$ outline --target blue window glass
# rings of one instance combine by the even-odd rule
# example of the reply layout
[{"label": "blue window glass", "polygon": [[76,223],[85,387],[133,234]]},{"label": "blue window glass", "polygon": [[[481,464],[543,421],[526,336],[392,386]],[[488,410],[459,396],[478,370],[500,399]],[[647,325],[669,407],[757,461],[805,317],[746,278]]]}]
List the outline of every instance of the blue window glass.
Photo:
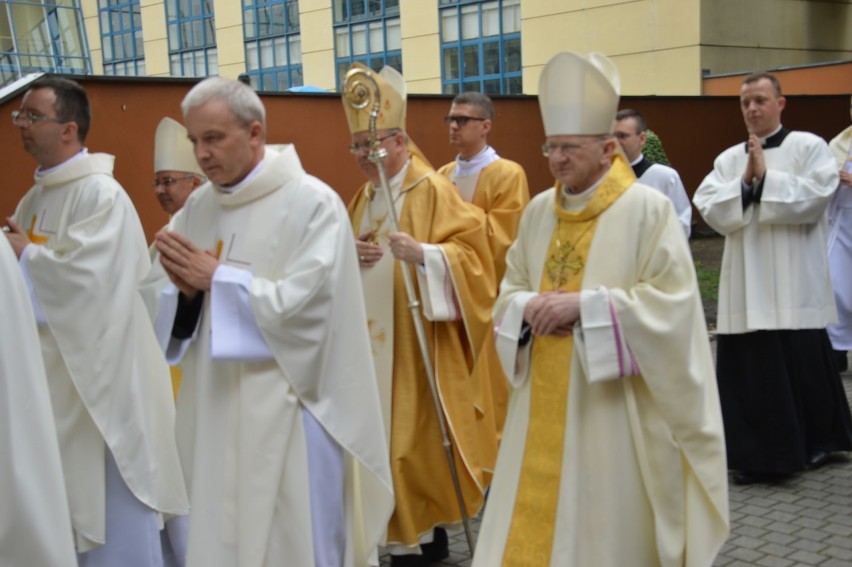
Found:
[{"label": "blue window glass", "polygon": [[496,0],[482,1],[460,0],[441,0],[441,47],[442,91],[446,94],[456,94],[463,91],[478,91],[490,94],[520,94],[522,90],[522,77],[520,31],[520,0]]},{"label": "blue window glass", "polygon": [[139,0],[99,0],[99,20],[101,33],[104,71],[106,75],[145,75],[145,68],[141,20],[141,13]]},{"label": "blue window glass", "polygon": [[288,88],[303,85],[302,57],[298,0],[243,0],[243,22],[245,42],[246,68],[253,87],[259,91],[282,91]]},{"label": "blue window glass", "polygon": [[376,71],[387,65],[402,72],[401,41],[401,33],[399,13],[399,0],[334,0],[334,18],[335,50],[338,86],[341,84],[349,67],[355,62],[359,62]]},{"label": "blue window glass", "polygon": [[74,74],[91,74],[91,66],[79,0],[49,1],[41,2],[33,0],[9,0],[0,3],[0,84],[5,84],[30,73],[41,71]]},{"label": "blue window glass", "polygon": [[203,77],[218,74],[218,58],[216,46],[213,0],[165,0],[168,34],[170,65],[170,75],[175,76]]}]

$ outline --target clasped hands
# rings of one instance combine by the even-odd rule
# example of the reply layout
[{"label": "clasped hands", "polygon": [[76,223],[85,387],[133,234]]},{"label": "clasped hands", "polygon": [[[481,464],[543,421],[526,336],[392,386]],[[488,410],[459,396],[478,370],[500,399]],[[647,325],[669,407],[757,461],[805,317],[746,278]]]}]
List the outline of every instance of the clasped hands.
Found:
[{"label": "clasped hands", "polygon": [[199,291],[210,291],[213,275],[219,264],[216,254],[213,250],[203,250],[197,247],[187,238],[175,232],[162,231],[155,236],[154,244],[160,254],[160,261],[170,279],[181,292],[190,300],[194,298]]},{"label": "clasped hands", "polygon": [[[390,232],[388,235],[390,250],[394,257],[399,260],[414,264],[421,264],[424,260],[423,246],[409,234],[402,232]],[[380,244],[374,243],[374,234],[372,230],[359,235],[355,243],[360,266],[366,268],[371,268],[383,257],[384,251]]]},{"label": "clasped hands", "polygon": [[562,337],[570,335],[574,324],[580,317],[580,294],[576,292],[552,291],[539,294],[528,301],[524,310],[524,321],[530,325],[532,334],[540,336],[551,335]]},{"label": "clasped hands", "polygon": [[750,134],[748,140],[748,160],[745,172],[743,176],[743,181],[746,185],[751,186],[754,179],[762,180],[766,173],[766,167],[763,147],[758,136],[754,134]]}]

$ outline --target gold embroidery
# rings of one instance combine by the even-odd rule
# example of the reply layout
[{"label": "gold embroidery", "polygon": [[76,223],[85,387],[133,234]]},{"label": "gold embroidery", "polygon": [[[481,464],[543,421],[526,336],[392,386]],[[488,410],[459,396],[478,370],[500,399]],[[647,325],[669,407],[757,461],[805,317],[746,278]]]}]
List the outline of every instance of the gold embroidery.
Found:
[{"label": "gold embroidery", "polygon": [[[370,230],[372,234],[370,241],[373,244],[379,244],[380,240],[386,242],[388,241],[388,235],[391,231],[391,227],[383,228],[390,212],[386,211],[383,215],[376,217],[373,213],[373,198],[377,195],[377,191],[371,187],[368,187],[366,193],[368,198],[367,205],[367,213],[369,222]],[[393,198],[393,206],[397,208],[397,203],[404,193],[399,191]],[[382,203],[386,202],[383,199]]]},{"label": "gold embroidery", "polygon": [[374,357],[377,356],[379,351],[385,346],[387,338],[385,329],[379,326],[376,320],[372,319],[368,319],[368,330],[371,340],[372,352]]},{"label": "gold embroidery", "polygon": [[[529,420],[520,475],[511,522],[503,554],[502,567],[537,567],[550,565],[559,498],[568,411],[570,376],[573,346],[573,336],[536,336],[532,343]],[[632,170],[620,156],[616,156],[609,174],[582,211],[570,212],[560,207],[560,185],[556,187],[555,213],[559,222],[552,235],[539,289],[542,293],[555,291],[576,292],[581,289],[585,266],[599,215],[617,199],[635,180]]]},{"label": "gold embroidery", "polygon": [[[545,264],[545,270],[547,275],[550,279],[553,289],[560,289],[567,283],[569,276],[578,274],[583,271],[585,265],[584,258],[577,249],[575,242],[566,242],[562,243],[559,237],[557,237],[555,249]],[[560,226],[556,232],[561,232],[561,221]]]},{"label": "gold embroidery", "polygon": [[30,228],[25,232],[32,243],[42,245],[40,244],[44,244],[48,241],[48,237],[40,235],[35,233],[35,229],[37,221],[37,215],[32,215],[31,224]]},{"label": "gold embroidery", "polygon": [[379,244],[379,240],[387,241],[390,230],[388,229],[382,231],[382,227],[387,217],[387,213],[376,219],[372,218],[372,214],[368,213],[369,215],[371,236],[370,241],[373,244]]}]

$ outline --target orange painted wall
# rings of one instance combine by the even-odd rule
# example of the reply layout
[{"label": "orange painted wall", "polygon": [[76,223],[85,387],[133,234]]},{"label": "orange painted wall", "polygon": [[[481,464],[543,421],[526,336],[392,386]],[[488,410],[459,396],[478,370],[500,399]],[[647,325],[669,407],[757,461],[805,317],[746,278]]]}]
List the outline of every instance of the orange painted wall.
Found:
[{"label": "orange painted wall", "polygon": [[[117,155],[115,175],[135,202],[149,239],[167,220],[151,190],[154,130],[161,117],[168,115],[180,120],[179,102],[195,81],[182,79],[146,79],[130,81],[107,78],[80,78],[93,103],[93,123],[87,144],[90,150]],[[711,168],[716,154],[743,138],[744,132],[736,97],[624,97],[621,107],[634,107],[645,114],[652,129],[659,134],[675,168],[679,170],[688,191],[691,195]],[[339,96],[283,94],[262,96],[268,112],[268,143],[295,143],[306,170],[332,185],[346,202],[364,180],[348,150],[349,136]],[[526,170],[533,194],[552,185],[552,179],[540,150],[544,136],[536,97],[514,97],[495,100],[497,118],[490,142],[502,156],[519,162]],[[22,93],[0,103],[0,116],[7,116],[0,132],[3,150],[0,154],[3,190],[0,194],[0,217],[9,216],[31,183],[35,162],[21,147],[18,133],[8,118],[11,111],[19,108]],[[451,160],[455,154],[447,142],[447,131],[442,119],[450,107],[450,97],[425,95],[410,97],[408,117],[409,133],[436,167]],[[787,127],[812,131],[829,139],[849,124],[848,96],[791,96],[784,114]]]},{"label": "orange painted wall", "polygon": [[[852,60],[842,63],[784,69],[775,69],[771,72],[778,77],[785,95],[802,94],[841,94],[852,95]],[[742,80],[748,73],[704,78],[702,91],[704,95],[739,95]]]}]

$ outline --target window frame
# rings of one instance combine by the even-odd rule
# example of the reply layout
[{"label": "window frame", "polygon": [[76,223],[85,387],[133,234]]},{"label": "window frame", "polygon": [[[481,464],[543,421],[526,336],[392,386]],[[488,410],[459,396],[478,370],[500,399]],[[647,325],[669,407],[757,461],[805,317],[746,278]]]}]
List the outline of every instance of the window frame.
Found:
[{"label": "window frame", "polygon": [[[402,50],[401,23],[398,0],[333,0],[333,25],[336,79],[339,90],[345,78],[345,72],[353,64],[358,62],[376,71],[387,65],[392,66],[402,74]],[[388,51],[388,29],[398,29],[399,47]],[[373,32],[377,23],[381,26],[381,49],[373,49]],[[363,32],[364,37],[364,53],[355,54],[355,37]],[[365,12],[349,18],[352,4],[362,4]],[[347,46],[346,55],[341,55],[339,47],[340,41],[344,36]],[[371,3],[379,2],[379,9],[371,13],[368,9]]]},{"label": "window frame", "polygon": [[[218,53],[216,39],[215,12],[213,0],[165,0],[163,4],[165,9],[170,71],[170,75],[178,77],[204,77],[218,74]],[[195,36],[201,31],[201,41],[197,42]],[[181,13],[183,8],[188,8],[188,14]],[[195,13],[196,7],[201,9],[199,14]],[[174,15],[171,11],[178,11]]]},{"label": "window frame", "polygon": [[[518,31],[505,32],[503,13],[504,4],[511,2],[510,6],[520,6],[520,0],[440,0],[439,11],[441,90],[443,94],[457,94],[463,91],[476,90],[490,95],[509,94],[522,94],[522,81],[519,90],[510,92],[508,85],[522,79],[520,22],[518,22]],[[483,6],[497,2],[498,26],[498,34],[483,36]],[[477,36],[464,38],[463,15],[470,10],[471,6],[476,6]],[[497,72],[488,72],[484,69],[486,49],[497,44],[498,63]],[[477,65],[476,73],[466,75],[465,48],[475,48]],[[455,40],[445,40],[445,24],[446,14],[454,14],[456,23]],[[505,66],[510,49],[516,45],[519,65],[516,70],[508,71]],[[448,54],[453,52],[457,55],[457,77],[448,77]],[[499,84],[499,89],[488,88],[496,82]],[[468,87],[474,84],[478,85],[474,90]]]},{"label": "window frame", "polygon": [[[9,0],[0,4],[0,9],[4,9],[11,39],[10,50],[0,51],[0,85],[13,81],[27,74],[39,71],[70,74],[92,74],[91,60],[80,2],[75,0],[69,5],[46,1],[36,3],[31,1]],[[41,40],[36,49],[21,51],[23,37],[18,35],[15,8],[41,10],[41,19],[37,26],[28,28],[30,32],[37,30]],[[62,35],[66,30],[59,24],[73,20],[73,38]],[[76,47],[78,54],[69,51],[66,46]]]},{"label": "window frame", "polygon": [[[294,87],[303,86],[304,82],[298,0],[241,0],[243,19],[243,32],[246,67],[246,73],[249,77],[253,88],[260,92],[278,92]],[[267,23],[272,21],[274,15],[273,8],[281,5],[283,21],[280,32],[274,26],[262,34],[259,13],[269,9],[269,19]],[[273,59],[272,65],[263,66],[263,54],[267,44]],[[293,43],[298,42],[298,61],[295,61]],[[283,61],[278,61],[278,53],[283,53]],[[247,14],[251,14],[251,21],[246,18]],[[249,32],[249,25],[254,28]]]},{"label": "window frame", "polygon": [[[141,76],[145,75],[144,43],[140,41],[142,32],[140,0],[98,0],[98,22],[101,35],[101,46],[103,57],[104,75]],[[112,29],[113,17],[114,12],[121,14],[120,20],[122,28],[118,30]],[[126,36],[131,36],[131,55],[127,53],[125,40]],[[116,57],[116,42],[121,42],[123,57]],[[130,28],[123,28],[125,13],[129,14]],[[109,29],[104,28],[105,19],[109,25]],[[109,51],[105,48],[109,44]]]}]

